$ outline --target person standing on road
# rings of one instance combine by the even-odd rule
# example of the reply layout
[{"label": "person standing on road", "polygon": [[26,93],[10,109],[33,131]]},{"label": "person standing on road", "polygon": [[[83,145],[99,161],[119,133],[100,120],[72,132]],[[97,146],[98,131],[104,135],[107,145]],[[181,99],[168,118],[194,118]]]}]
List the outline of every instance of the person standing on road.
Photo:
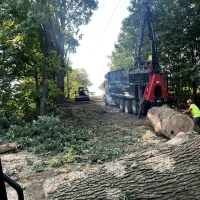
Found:
[{"label": "person standing on road", "polygon": [[198,107],[194,104],[192,99],[188,99],[187,102],[186,102],[189,107],[188,109],[183,112],[183,113],[187,113],[191,112],[193,118],[194,126],[194,131],[198,132],[198,126],[200,129],[200,111]]}]

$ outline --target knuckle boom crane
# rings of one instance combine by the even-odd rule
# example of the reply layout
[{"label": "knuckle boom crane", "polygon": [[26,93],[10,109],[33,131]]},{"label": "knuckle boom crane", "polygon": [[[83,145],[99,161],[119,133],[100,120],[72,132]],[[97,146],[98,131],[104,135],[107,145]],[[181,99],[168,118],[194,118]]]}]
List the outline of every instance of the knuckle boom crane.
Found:
[{"label": "knuckle boom crane", "polygon": [[[168,98],[168,94],[166,86],[163,78],[160,72],[159,68],[159,64],[157,54],[157,48],[156,44],[154,31],[152,23],[152,17],[148,0],[143,0],[142,4],[142,8],[140,24],[139,33],[137,41],[137,46],[135,52],[136,56],[135,61],[135,66],[128,70],[124,69],[124,68],[108,72],[105,76],[105,80],[104,87],[105,90],[104,101],[105,104],[114,103],[119,105],[121,111],[125,111],[125,113],[132,113],[139,116],[141,112],[146,113],[151,107],[156,106],[160,106],[167,102]],[[151,43],[151,56],[150,60],[146,61],[142,61],[141,56],[141,49],[143,41],[144,35],[144,29],[147,22],[149,34],[149,38]]]}]

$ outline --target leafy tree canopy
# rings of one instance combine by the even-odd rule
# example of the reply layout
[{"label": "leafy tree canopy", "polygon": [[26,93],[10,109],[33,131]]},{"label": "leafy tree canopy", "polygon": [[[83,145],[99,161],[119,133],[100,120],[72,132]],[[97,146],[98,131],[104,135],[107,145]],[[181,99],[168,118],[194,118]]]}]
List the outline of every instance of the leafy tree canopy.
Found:
[{"label": "leafy tree canopy", "polygon": [[[89,77],[85,69],[81,68],[83,69],[73,69],[71,73],[69,75],[69,81],[70,97],[73,98],[74,98],[75,94],[75,91],[77,91],[78,87],[83,87],[87,88],[92,85],[92,84],[89,79]],[[67,90],[66,93],[67,95]]]}]

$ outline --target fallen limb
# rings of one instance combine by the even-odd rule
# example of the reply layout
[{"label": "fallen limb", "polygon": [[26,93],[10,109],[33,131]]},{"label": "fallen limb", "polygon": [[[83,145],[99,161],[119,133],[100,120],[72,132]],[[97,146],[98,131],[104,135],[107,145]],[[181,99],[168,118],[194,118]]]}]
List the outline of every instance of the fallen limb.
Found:
[{"label": "fallen limb", "polygon": [[10,151],[15,152],[17,151],[17,145],[14,143],[10,143],[2,145],[0,147],[0,154],[2,154]]}]

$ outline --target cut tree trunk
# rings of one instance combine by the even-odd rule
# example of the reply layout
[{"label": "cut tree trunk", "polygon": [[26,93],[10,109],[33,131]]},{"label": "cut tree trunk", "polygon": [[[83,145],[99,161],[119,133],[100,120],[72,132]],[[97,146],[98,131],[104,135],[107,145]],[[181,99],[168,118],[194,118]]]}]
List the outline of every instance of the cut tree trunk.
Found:
[{"label": "cut tree trunk", "polygon": [[148,111],[146,119],[150,127],[152,127],[154,131],[157,135],[161,135],[160,134],[165,136],[168,138],[172,138],[180,132],[185,132],[185,133],[189,132],[193,130],[194,126],[193,120],[188,116],[184,114],[178,112],[172,109],[167,105],[164,105],[160,107],[153,107]]},{"label": "cut tree trunk", "polygon": [[200,182],[200,136],[193,136],[188,134],[184,138],[182,132],[179,138],[183,137],[178,143],[173,142],[171,143],[165,144],[155,149],[151,149],[141,152],[135,153],[125,157],[121,158],[114,162],[107,163],[102,165],[76,172],[72,172],[52,177],[44,182],[44,187],[46,199],[51,200],[84,200],[114,200],[125,199],[141,200],[145,199],[164,200],[200,199],[200,192],[199,188]]},{"label": "cut tree trunk", "polygon": [[10,143],[2,145],[0,147],[0,154],[2,154],[10,151],[15,152],[17,152],[17,145],[14,143]]}]

